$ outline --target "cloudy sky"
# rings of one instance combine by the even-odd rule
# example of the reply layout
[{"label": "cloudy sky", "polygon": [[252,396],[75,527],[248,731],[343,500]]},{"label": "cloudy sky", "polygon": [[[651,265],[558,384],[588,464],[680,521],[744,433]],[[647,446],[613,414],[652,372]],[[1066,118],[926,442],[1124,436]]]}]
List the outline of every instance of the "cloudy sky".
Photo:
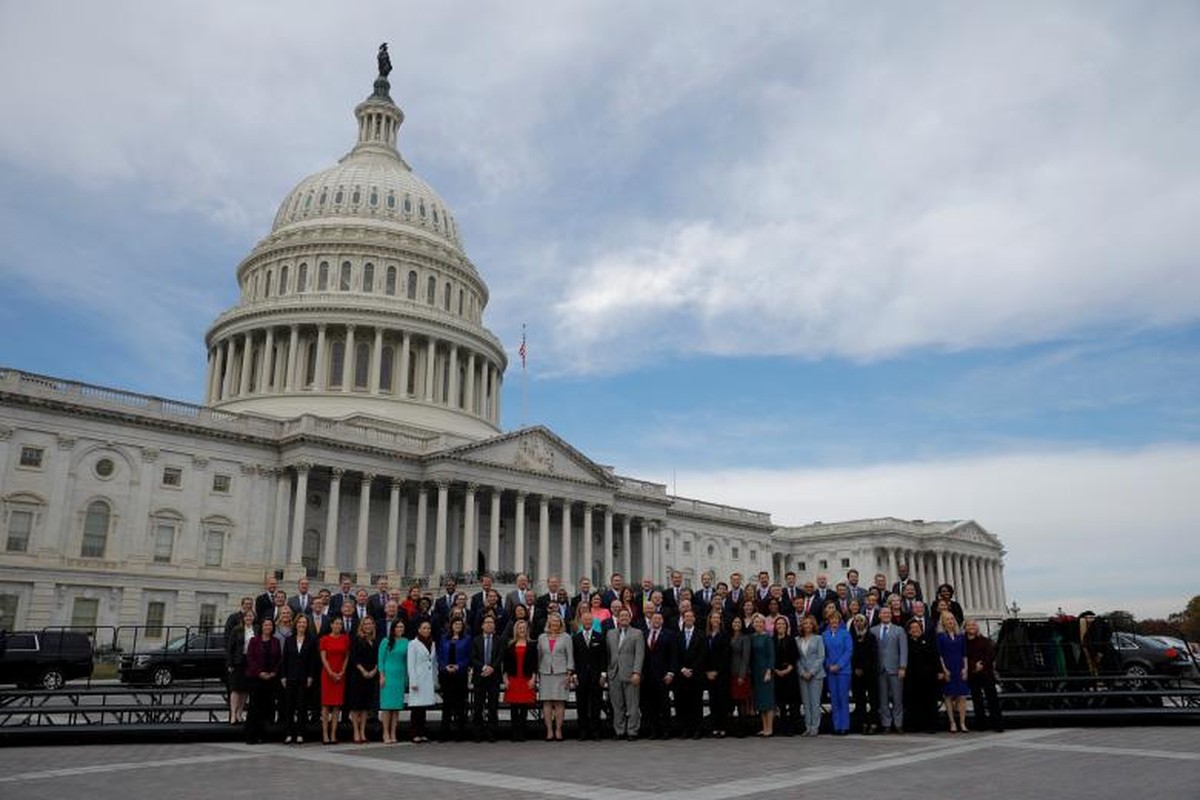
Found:
[{"label": "cloudy sky", "polygon": [[406,112],[401,152],[456,210],[467,248],[493,292],[486,320],[515,354],[523,322],[529,331],[528,403],[516,367],[506,381],[505,427],[544,422],[598,461],[699,497],[771,511],[780,524],[887,515],[922,519],[975,518],[1006,542],[1008,592],[1026,609],[1128,608],[1140,614],[1168,614],[1200,590],[1200,82],[1200,7],[1193,3],[846,4],[842,3],[593,3],[422,4],[238,3],[0,3],[0,365],[198,401],[204,374],[203,330],[235,298],[234,266],[267,231],[279,201],[301,177],[329,165],[354,143],[353,105],[369,93],[378,42],[391,42],[393,95]]}]

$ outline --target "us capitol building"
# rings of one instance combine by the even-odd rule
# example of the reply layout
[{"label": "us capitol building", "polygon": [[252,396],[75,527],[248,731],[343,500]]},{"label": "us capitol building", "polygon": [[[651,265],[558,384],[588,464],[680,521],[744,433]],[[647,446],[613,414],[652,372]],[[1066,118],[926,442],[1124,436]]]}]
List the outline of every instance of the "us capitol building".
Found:
[{"label": "us capitol building", "polygon": [[997,617],[1004,607],[1001,542],[974,522],[927,523],[889,518],[779,529],[767,513],[674,496],[661,484],[632,478],[593,461],[542,425],[504,433],[500,427],[506,349],[484,323],[488,286],[464,251],[457,219],[443,199],[411,169],[396,147],[404,114],[392,99],[384,68],[370,96],[356,107],[357,133],[353,147],[337,164],[303,180],[283,199],[270,232],[236,268],[240,301],[214,321],[206,334],[207,366],[204,403],[199,405],[0,368],[0,629],[55,625],[146,626],[214,624],[275,572],[289,593],[305,573],[320,587],[349,572],[359,585],[387,575],[393,587],[456,573],[465,584],[487,569],[506,584],[524,570],[539,584],[558,574],[569,588],[584,574],[600,585],[616,570],[635,583],[645,574],[663,584],[672,569],[697,586],[701,572],[728,574],[796,570],[801,582],[826,571],[834,583],[856,567],[867,586],[877,570],[894,582],[898,563],[908,563],[924,587],[950,579],[969,613]]}]

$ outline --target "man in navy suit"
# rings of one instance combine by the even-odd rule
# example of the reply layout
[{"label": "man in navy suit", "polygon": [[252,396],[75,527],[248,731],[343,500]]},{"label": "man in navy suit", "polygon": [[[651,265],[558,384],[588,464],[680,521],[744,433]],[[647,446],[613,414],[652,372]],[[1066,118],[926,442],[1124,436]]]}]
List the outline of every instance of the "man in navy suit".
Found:
[{"label": "man in navy suit", "polygon": [[712,608],[716,593],[712,586],[712,574],[704,571],[701,575],[701,587],[693,592],[692,603],[698,620],[706,620]]},{"label": "man in navy suit", "polygon": [[674,690],[677,728],[681,736],[697,739],[702,737],[703,695],[705,680],[703,666],[707,653],[707,644],[703,632],[696,627],[696,614],[689,608],[682,613],[683,629],[677,637],[679,656],[679,668]]},{"label": "man in navy suit", "polygon": [[496,630],[496,619],[492,614],[486,614],[481,621],[481,633],[471,642],[470,665],[473,677],[474,723],[477,741],[485,736],[489,742],[494,742],[497,723],[499,694],[502,677],[504,647]]},{"label": "man in navy suit", "polygon": [[858,570],[854,569],[850,569],[847,573],[847,577],[846,584],[847,588],[848,600],[858,600],[861,606],[865,603],[866,599],[867,589],[859,585],[860,576]]},{"label": "man in navy suit", "polygon": [[480,578],[481,590],[473,595],[470,599],[468,607],[469,619],[474,620],[478,618],[486,602],[488,592],[492,590],[493,584],[493,579],[490,573],[483,573]]},{"label": "man in navy suit", "polygon": [[439,636],[449,618],[450,610],[453,606],[453,602],[457,587],[456,579],[452,577],[446,577],[444,585],[444,591],[435,601],[431,613],[431,618],[435,637]]},{"label": "man in navy suit", "polygon": [[620,594],[624,587],[624,578],[622,574],[618,572],[614,572],[610,577],[609,587],[602,592],[601,601],[604,608],[610,608],[613,600],[620,600]]},{"label": "man in navy suit", "polygon": [[590,611],[584,610],[580,616],[580,627],[572,636],[572,643],[576,685],[575,690],[580,740],[599,739],[601,734],[600,714],[603,703],[603,691],[601,678],[608,668],[608,656],[605,632],[592,630],[593,618]]},{"label": "man in navy suit", "polygon": [[646,737],[663,739],[670,738],[670,694],[678,669],[679,658],[676,632],[663,626],[663,616],[660,610],[652,614],[646,636],[645,660],[641,696],[642,724]]},{"label": "man in navy suit", "polygon": [[367,605],[367,611],[368,615],[375,619],[377,626],[377,631],[382,631],[386,620],[385,609],[390,598],[388,588],[388,581],[386,577],[379,577],[377,584],[377,592],[369,597]]},{"label": "man in navy suit", "polygon": [[920,583],[910,577],[910,571],[907,563],[902,563],[898,567],[899,580],[894,583],[892,589],[893,593],[903,594],[906,583],[913,586],[915,590],[915,599],[920,600],[924,600],[921,588]]},{"label": "man in navy suit", "polygon": [[270,618],[274,619],[275,611],[275,595],[278,589],[278,581],[273,573],[266,578],[264,592],[255,598],[255,606],[256,622],[260,624],[263,619]]},{"label": "man in navy suit", "polygon": [[726,600],[726,617],[741,616],[742,612],[741,606],[745,597],[745,589],[742,585],[742,574],[738,572],[731,573],[729,589]]},{"label": "man in navy suit", "polygon": [[335,613],[339,613],[344,603],[348,601],[352,603],[356,603],[356,596],[352,589],[352,583],[348,575],[344,574],[340,576],[340,590],[332,595],[330,600],[329,609]]}]

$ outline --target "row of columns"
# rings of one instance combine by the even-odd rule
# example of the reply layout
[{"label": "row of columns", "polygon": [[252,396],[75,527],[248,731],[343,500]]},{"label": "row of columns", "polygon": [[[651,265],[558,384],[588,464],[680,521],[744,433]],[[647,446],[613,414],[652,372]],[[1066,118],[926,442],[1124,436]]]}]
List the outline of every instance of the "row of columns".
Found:
[{"label": "row of columns", "polygon": [[[429,506],[433,492],[434,512],[431,575],[438,576],[454,571],[471,572],[476,568],[476,555],[481,545],[480,517],[477,508],[480,493],[488,495],[487,564],[494,571],[500,563],[501,502],[505,491],[512,491],[515,498],[513,560],[516,572],[524,572],[529,542],[525,524],[530,493],[471,483],[463,484],[463,538],[460,564],[449,564],[450,481],[439,481],[432,485],[415,483],[417,514],[415,524],[414,565],[406,564],[409,503],[404,496],[405,481],[390,476],[385,555],[383,572],[422,575],[429,558]],[[583,574],[598,582],[618,569],[627,575],[632,574],[632,541],[634,521],[640,522],[643,566],[653,564],[652,541],[659,528],[656,521],[621,514],[621,564],[616,564],[615,515],[613,507],[546,495],[534,495],[538,506],[536,578],[543,580],[550,575],[551,505],[561,506],[559,571],[570,586]],[[331,472],[321,564],[327,580],[346,570],[337,563],[340,501],[345,470],[334,467]],[[295,465],[294,507],[292,517],[290,563],[299,569],[303,547],[309,480],[314,465],[303,463]],[[367,547],[370,530],[371,488],[380,475],[361,473],[353,571],[364,577],[370,573]],[[574,563],[572,512],[576,505],[582,505],[583,517],[581,566]],[[601,575],[593,575],[595,512],[602,511]]]},{"label": "row of columns", "polygon": [[998,611],[1004,608],[1006,603],[1002,561],[998,558],[944,550],[917,550],[902,548],[887,548],[889,576],[896,576],[899,563],[908,563],[911,576],[921,583],[928,599],[933,597],[938,585],[949,582],[955,589],[955,597],[965,609]]},{"label": "row of columns", "polygon": [[[344,346],[339,388],[341,392],[365,391],[380,394],[384,365],[385,333],[399,333],[399,339],[386,342],[393,347],[390,386],[386,390],[392,395],[409,396],[410,363],[421,349],[424,365],[423,381],[413,381],[413,394],[428,402],[437,402],[498,422],[503,375],[498,364],[476,351],[427,335],[415,340],[411,332],[372,327],[361,338],[355,325],[336,326],[344,331]],[[317,324],[315,337],[296,323],[282,329],[279,350],[283,355],[276,357],[276,327],[230,335],[215,343],[209,352],[205,399],[208,405],[238,397],[296,392],[305,389],[322,392],[330,385],[331,353],[327,324]],[[356,387],[356,342],[369,341],[369,370],[366,385]],[[306,359],[301,359],[301,345],[315,348],[315,375],[310,388],[307,381]],[[437,383],[439,362],[448,375],[444,393]],[[252,374],[256,352],[259,356],[256,376]],[[460,374],[459,361],[465,366]]]}]

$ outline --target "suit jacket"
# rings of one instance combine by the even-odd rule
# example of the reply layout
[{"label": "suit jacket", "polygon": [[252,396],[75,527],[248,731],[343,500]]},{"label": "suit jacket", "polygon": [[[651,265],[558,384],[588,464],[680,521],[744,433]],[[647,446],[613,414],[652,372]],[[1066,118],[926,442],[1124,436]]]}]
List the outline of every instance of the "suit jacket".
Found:
[{"label": "suit jacket", "polygon": [[263,592],[255,598],[255,611],[256,621],[260,622],[264,619],[273,616],[274,610],[274,599],[268,592]]},{"label": "suit jacket", "polygon": [[741,587],[737,590],[730,588],[726,598],[726,614],[731,617],[741,615],[742,611],[741,606],[744,601],[746,595],[745,587]]},{"label": "suit jacket", "polygon": [[[553,637],[547,632],[539,636],[537,643],[539,674],[556,675],[574,672],[574,658],[571,637],[565,633],[561,633],[557,637]],[[553,651],[550,646],[552,638],[557,638]]]},{"label": "suit jacket", "polygon": [[577,593],[570,598],[569,602],[572,613],[572,616],[574,616],[581,602],[587,602],[590,606],[591,597],[598,593],[594,591],[585,594],[581,593]]},{"label": "suit jacket", "polygon": [[731,662],[731,653],[729,635],[723,632],[719,632],[711,637],[701,637],[706,651],[701,662],[701,669],[705,672],[718,672],[717,680],[724,685],[728,685]]},{"label": "suit jacket", "polygon": [[602,604],[606,609],[610,608],[612,602],[619,599],[618,593],[614,591],[610,587],[604,590],[601,594],[601,600]]},{"label": "suit jacket", "polygon": [[610,682],[629,682],[631,675],[635,673],[641,674],[644,666],[645,652],[645,641],[641,631],[631,626],[625,631],[624,642],[621,641],[621,631],[618,627],[607,632],[606,645],[609,656],[607,673]]},{"label": "suit jacket", "polygon": [[[538,648],[535,642],[529,641],[525,647],[522,673],[527,679],[535,676],[538,672]],[[516,647],[514,642],[509,642],[505,648],[502,660],[504,674],[512,679],[518,672],[517,666]]]},{"label": "suit jacket", "polygon": [[671,629],[665,627],[659,630],[655,643],[651,647],[651,642],[654,638],[654,632],[650,631],[646,637],[645,666],[646,677],[660,684],[668,673],[673,674],[678,673],[679,663],[679,642],[678,635]]},{"label": "suit jacket", "polygon": [[311,624],[311,628],[318,637],[323,636],[328,634],[332,616],[327,612],[318,617],[314,615],[310,616]]},{"label": "suit jacket", "polygon": [[815,615],[819,622],[824,622],[824,614],[826,606],[837,603],[837,595],[835,590],[827,587],[824,591],[818,587],[813,595]]},{"label": "suit jacket", "polygon": [[347,626],[347,618],[342,616],[341,614],[336,615],[343,620],[344,628],[343,632],[352,637],[353,637],[357,629],[359,621],[358,616],[350,616]]},{"label": "suit jacket", "polygon": [[388,598],[377,593],[369,597],[367,604],[367,613],[376,620],[377,627],[382,625],[386,619],[386,604]]},{"label": "suit jacket", "polygon": [[707,653],[707,643],[702,629],[695,627],[692,632],[690,646],[687,642],[686,632],[681,631],[676,637],[678,654],[678,665],[680,669],[687,668],[693,671],[692,681],[697,681],[703,678],[702,672]]},{"label": "suit jacket", "polygon": [[[761,613],[766,614],[770,597],[769,587],[765,590],[761,586],[757,585],[753,588],[751,595],[754,601],[756,609]],[[762,592],[766,591],[765,596]]]},{"label": "suit jacket", "polygon": [[808,639],[807,651],[802,637],[796,636],[796,640],[798,657],[797,666],[798,673],[811,673],[814,678],[825,677],[824,669],[825,653],[824,641],[819,634],[815,634]]},{"label": "suit jacket", "polygon": [[523,604],[521,598],[522,592],[518,589],[514,589],[505,595],[504,600],[504,609],[506,614],[511,617],[514,605]]},{"label": "suit jacket", "polygon": [[282,645],[282,666],[280,675],[286,681],[303,681],[316,678],[318,674],[318,646],[317,637],[310,634],[305,637],[302,645],[298,645],[298,639],[294,636],[288,637]]},{"label": "suit jacket", "polygon": [[851,586],[847,583],[847,600],[859,599],[860,605],[866,604],[867,588],[860,586]]},{"label": "suit jacket", "polygon": [[448,621],[453,602],[453,596],[443,594],[436,599],[431,609],[431,617],[433,625],[435,638],[440,635]]},{"label": "suit jacket", "polygon": [[609,658],[607,649],[606,634],[600,632],[592,631],[585,642],[584,631],[577,631],[571,638],[575,673],[580,683],[594,684],[599,681],[600,675],[607,670]]},{"label": "suit jacket", "polygon": [[[505,646],[499,634],[492,634],[490,660],[485,660],[485,636],[481,634],[471,639],[470,666],[475,682],[486,681],[494,681],[498,683],[503,669]],[[493,674],[485,679],[481,673],[484,666],[492,666]]]},{"label": "suit jacket", "polygon": [[903,589],[906,584],[910,584],[914,586],[916,593],[915,599],[920,600],[924,599],[920,583],[911,577],[906,581],[897,581],[892,586],[891,592],[897,594],[903,595]]},{"label": "suit jacket", "polygon": [[330,599],[330,605],[326,608],[332,615],[340,615],[343,603],[348,601],[353,605],[357,606],[357,600],[352,590],[350,593],[344,594],[340,592],[333,594]]},{"label": "suit jacket", "polygon": [[864,606],[861,611],[862,614],[866,620],[868,628],[874,627],[875,625],[879,623],[879,606],[876,606],[873,610]]},{"label": "suit jacket", "polygon": [[787,608],[793,608],[792,604],[795,597],[799,596],[803,596],[804,593],[802,588],[798,586],[792,587],[785,586],[783,588],[783,598],[786,603]]},{"label": "suit jacket", "polygon": [[[243,612],[239,609],[228,616],[224,627],[226,639],[229,639],[234,629],[242,627],[243,623]],[[256,620],[258,619],[256,613]]]},{"label": "suit jacket", "polygon": [[697,627],[704,629],[708,627],[705,621],[713,609],[713,603],[717,600],[716,590],[711,587],[707,590],[711,596],[706,599],[704,595],[706,590],[701,587],[693,591],[692,605],[697,615]]},{"label": "suit jacket", "polygon": [[293,611],[293,615],[297,616],[302,614],[311,618],[311,606],[314,596],[310,593],[307,597],[308,601],[307,605],[302,607],[300,595],[296,595],[289,597],[286,604]]},{"label": "suit jacket", "polygon": [[883,637],[883,628],[881,624],[873,626],[870,630],[871,635],[875,637],[877,643],[879,672],[893,675],[897,674],[899,669],[907,667],[908,657],[908,637],[904,629],[893,623],[889,628],[887,636]]}]

